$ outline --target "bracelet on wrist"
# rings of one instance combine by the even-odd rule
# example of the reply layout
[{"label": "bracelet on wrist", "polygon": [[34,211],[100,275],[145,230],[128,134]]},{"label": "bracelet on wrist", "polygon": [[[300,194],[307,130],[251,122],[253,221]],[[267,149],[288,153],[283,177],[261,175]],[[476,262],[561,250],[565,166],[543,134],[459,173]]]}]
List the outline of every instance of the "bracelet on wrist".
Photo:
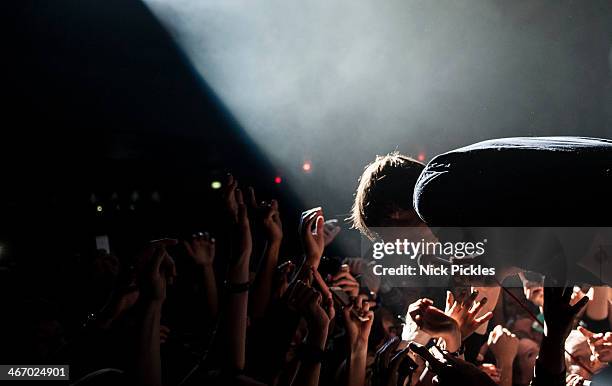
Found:
[{"label": "bracelet on wrist", "polygon": [[248,291],[250,287],[250,283],[249,281],[242,283],[230,283],[229,281],[225,281],[224,285],[225,289],[228,293],[235,294],[243,293]]},{"label": "bracelet on wrist", "polygon": [[459,357],[465,353],[465,345],[462,343],[460,347],[457,351],[453,352],[446,352],[450,355],[455,357]]}]

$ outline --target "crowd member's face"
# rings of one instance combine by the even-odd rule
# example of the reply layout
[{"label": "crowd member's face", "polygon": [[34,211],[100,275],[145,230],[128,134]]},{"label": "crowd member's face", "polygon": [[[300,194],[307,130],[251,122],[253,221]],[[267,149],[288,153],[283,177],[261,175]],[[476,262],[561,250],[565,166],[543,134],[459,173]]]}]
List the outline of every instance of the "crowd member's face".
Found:
[{"label": "crowd member's face", "polygon": [[522,384],[529,384],[533,376],[536,361],[539,351],[539,347],[536,342],[528,338],[524,338],[519,340],[519,345],[517,354],[518,366],[520,370],[520,374],[515,378],[515,383]]},{"label": "crowd member's face", "polygon": [[544,303],[544,288],[540,283],[529,281],[524,284],[524,293],[526,298],[535,305],[539,307],[542,307]]},{"label": "crowd member's face", "polygon": [[425,224],[417,214],[415,210],[403,210],[401,209],[394,212],[389,216],[385,220],[384,227],[414,227],[425,226]]},{"label": "crowd member's face", "polygon": [[516,333],[521,333],[521,335],[527,337],[536,342],[540,341],[542,337],[542,334],[538,332],[533,329],[534,321],[530,318],[520,318],[516,320],[512,326],[512,331]]},{"label": "crowd member's face", "polygon": [[424,239],[430,241],[435,241],[435,237],[429,228],[418,216],[414,210],[398,210],[388,217],[377,231],[382,239],[386,242],[394,242],[395,240],[402,239],[412,240],[416,241]]}]

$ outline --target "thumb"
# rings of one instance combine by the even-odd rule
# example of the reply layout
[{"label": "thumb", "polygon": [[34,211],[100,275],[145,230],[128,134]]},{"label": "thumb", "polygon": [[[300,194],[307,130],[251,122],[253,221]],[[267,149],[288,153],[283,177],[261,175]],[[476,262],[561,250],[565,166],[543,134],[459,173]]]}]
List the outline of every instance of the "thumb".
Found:
[{"label": "thumb", "polygon": [[318,216],[316,220],[316,227],[315,229],[316,235],[321,236],[324,234],[324,221],[325,221],[323,216]]},{"label": "thumb", "polygon": [[587,329],[581,326],[578,326],[578,331],[584,336],[588,339],[593,337],[594,333]]},{"label": "thumb", "polygon": [[446,303],[446,307],[447,311],[451,309],[454,303],[454,296],[452,292],[447,290]]}]

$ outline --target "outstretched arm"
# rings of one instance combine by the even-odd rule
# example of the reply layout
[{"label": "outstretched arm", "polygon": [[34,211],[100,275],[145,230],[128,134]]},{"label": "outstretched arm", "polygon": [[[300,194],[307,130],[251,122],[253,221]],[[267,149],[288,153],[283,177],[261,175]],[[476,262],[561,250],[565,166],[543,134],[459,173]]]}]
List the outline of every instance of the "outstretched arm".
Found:
[{"label": "outstretched arm", "polygon": [[176,244],[176,240],[163,240],[151,244],[145,252],[146,264],[141,285],[142,292],[140,301],[143,313],[139,332],[136,365],[136,379],[138,384],[150,386],[161,386],[160,329],[161,311],[163,303],[166,297],[166,288],[176,275],[174,263],[164,246]]},{"label": "outstretched arm", "polygon": [[565,366],[564,343],[571,330],[577,314],[579,313],[589,300],[586,296],[582,298],[572,306],[570,302],[573,289],[570,287],[549,287],[545,283],[544,296],[545,338],[543,338],[540,350],[540,354],[536,362],[535,375],[532,381],[532,386],[542,386],[565,385]]},{"label": "outstretched arm", "polygon": [[282,229],[282,225],[278,208],[278,202],[275,200],[258,204],[256,200],[254,190],[249,188],[251,206],[261,215],[263,222],[263,226],[266,238],[266,244],[263,259],[255,280],[251,293],[250,304],[250,315],[255,319],[263,317],[270,304],[272,293],[272,288],[275,270],[278,264],[278,260],[283,234]]}]

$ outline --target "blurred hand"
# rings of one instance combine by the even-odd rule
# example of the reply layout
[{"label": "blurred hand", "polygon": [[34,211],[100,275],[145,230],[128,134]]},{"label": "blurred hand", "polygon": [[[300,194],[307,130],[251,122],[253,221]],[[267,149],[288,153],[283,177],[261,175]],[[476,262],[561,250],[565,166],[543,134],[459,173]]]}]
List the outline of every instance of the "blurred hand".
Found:
[{"label": "blurred hand", "polygon": [[243,198],[241,190],[236,190],[235,197],[238,208],[237,226],[238,232],[238,236],[240,248],[240,256],[247,259],[250,257],[252,249],[252,240],[249,221],[245,204]]},{"label": "blurred hand", "polygon": [[577,374],[567,374],[566,379],[566,386],[583,386],[584,384],[585,379],[579,375]]},{"label": "blurred hand", "polygon": [[602,362],[612,362],[612,332],[599,333],[595,334],[583,327],[579,325],[578,329],[587,339],[592,355],[592,360],[596,359]]},{"label": "blurred hand", "polygon": [[457,321],[437,308],[433,306],[433,302],[429,299],[423,298],[409,305],[408,310],[408,314],[421,330],[433,337],[442,337],[447,345],[447,350],[453,352],[459,349],[461,345],[461,335]]},{"label": "blurred hand", "polygon": [[249,186],[248,191],[248,199],[247,201],[251,210],[254,214],[253,218],[259,221],[260,219],[269,242],[280,242],[283,236],[282,225],[279,212],[278,204],[277,200],[264,201],[258,202],[255,196],[255,192],[253,188]]},{"label": "blurred hand", "polygon": [[327,330],[330,322],[334,316],[333,305],[326,304],[327,312],[323,307],[321,294],[309,285],[303,281],[297,280],[291,290],[291,293],[288,299],[289,305],[295,309],[306,321],[311,332],[323,333],[327,334]]},{"label": "blurred hand", "polygon": [[359,282],[353,277],[349,271],[349,266],[344,263],[341,267],[339,272],[331,278],[331,286],[335,287],[339,287],[351,297],[357,297],[360,289]]},{"label": "blurred hand", "polygon": [[231,174],[228,174],[224,188],[222,192],[223,199],[225,204],[225,208],[232,222],[235,223],[238,221],[238,204],[236,198],[236,193],[238,182]]},{"label": "blurred hand", "polygon": [[578,300],[574,305],[570,305],[571,298],[573,291],[573,287],[552,287],[545,284],[544,293],[545,299],[543,308],[545,321],[545,336],[550,336],[562,342],[567,338],[572,328],[576,316],[588,302],[589,298],[585,296]]},{"label": "blurred hand", "polygon": [[516,335],[500,325],[497,325],[491,332],[489,335],[488,342],[489,349],[494,355],[498,364],[512,364],[518,352],[519,340]]},{"label": "blurred hand", "polygon": [[274,280],[275,284],[273,291],[273,296],[275,299],[279,299],[283,297],[289,286],[290,275],[291,275],[295,268],[295,263],[294,265],[291,261],[287,261],[277,267]]},{"label": "blurred hand", "polygon": [[461,334],[461,339],[464,340],[468,337],[482,325],[489,321],[493,317],[493,313],[490,311],[479,317],[477,317],[480,312],[487,303],[488,299],[484,297],[479,301],[474,300],[478,297],[478,291],[474,290],[468,297],[466,290],[462,292],[456,300],[451,291],[447,291],[446,308],[445,313],[454,319],[458,324]]},{"label": "blurred hand", "polygon": [[518,274],[523,284],[523,291],[526,298],[535,305],[539,307],[543,306],[544,300],[544,288],[541,282],[532,281],[528,280],[523,272],[521,272]]},{"label": "blurred hand", "polygon": [[162,344],[166,342],[168,338],[170,333],[170,329],[166,326],[164,325],[160,325],[160,343]]},{"label": "blurred hand", "polygon": [[169,239],[164,239],[151,242],[144,252],[143,255],[145,266],[141,295],[147,300],[163,302],[166,297],[166,293],[167,285],[172,283],[176,275],[176,268],[173,260],[166,251],[166,246],[177,245],[177,240]]},{"label": "blurred hand", "polygon": [[361,274],[361,281],[364,286],[368,287],[369,290],[377,294],[380,287],[380,276],[374,275],[371,267],[369,266],[368,261],[362,258],[348,258],[345,262],[349,265],[349,269],[352,275],[356,276]]},{"label": "blurred hand", "polygon": [[401,341],[398,337],[393,337],[387,341],[377,350],[372,368],[373,369],[372,384],[375,386],[390,386],[403,385],[407,377],[408,373],[400,371],[401,365],[405,362],[410,362],[413,369],[417,366],[408,355],[410,349],[407,347],[397,353],[397,349]]},{"label": "blurred hand", "polygon": [[184,241],[183,243],[189,255],[197,265],[209,267],[213,265],[215,254],[215,239],[211,237],[207,232],[203,233],[194,234],[191,241]]},{"label": "blurred hand", "polygon": [[494,386],[495,383],[489,376],[472,364],[443,352],[439,358],[433,356],[426,347],[413,342],[409,346],[410,350],[417,354],[427,362],[429,367],[436,375],[438,385],[444,386],[468,385],[473,386]]},{"label": "blurred hand", "polygon": [[318,207],[303,212],[301,217],[300,228],[301,239],[306,257],[306,263],[316,269],[318,266],[324,250],[324,233],[323,229],[324,225],[324,219],[322,209]]},{"label": "blurred hand", "polygon": [[[252,239],[249,220],[241,189],[234,188],[231,194],[227,197],[228,208],[235,208],[236,210],[233,226],[233,238],[237,247],[237,256],[233,256],[231,265],[228,277],[231,282],[236,283],[243,283],[249,281],[249,275],[248,266],[250,257],[252,250]],[[230,221],[234,214],[230,212]]]},{"label": "blurred hand", "polygon": [[[355,300],[354,304],[344,307],[343,311],[349,349],[353,352],[361,350],[367,350],[369,336],[373,323],[374,317],[374,313],[368,309],[370,306],[366,295],[359,295]],[[355,314],[368,319],[365,321],[361,321]]]},{"label": "blurred hand", "polygon": [[501,372],[494,364],[486,363],[482,363],[478,368],[486,374],[497,384],[499,384],[501,380]]},{"label": "blurred hand", "polygon": [[331,219],[324,222],[324,246],[328,246],[336,237],[340,232],[341,228],[338,224],[338,220],[336,219]]}]

